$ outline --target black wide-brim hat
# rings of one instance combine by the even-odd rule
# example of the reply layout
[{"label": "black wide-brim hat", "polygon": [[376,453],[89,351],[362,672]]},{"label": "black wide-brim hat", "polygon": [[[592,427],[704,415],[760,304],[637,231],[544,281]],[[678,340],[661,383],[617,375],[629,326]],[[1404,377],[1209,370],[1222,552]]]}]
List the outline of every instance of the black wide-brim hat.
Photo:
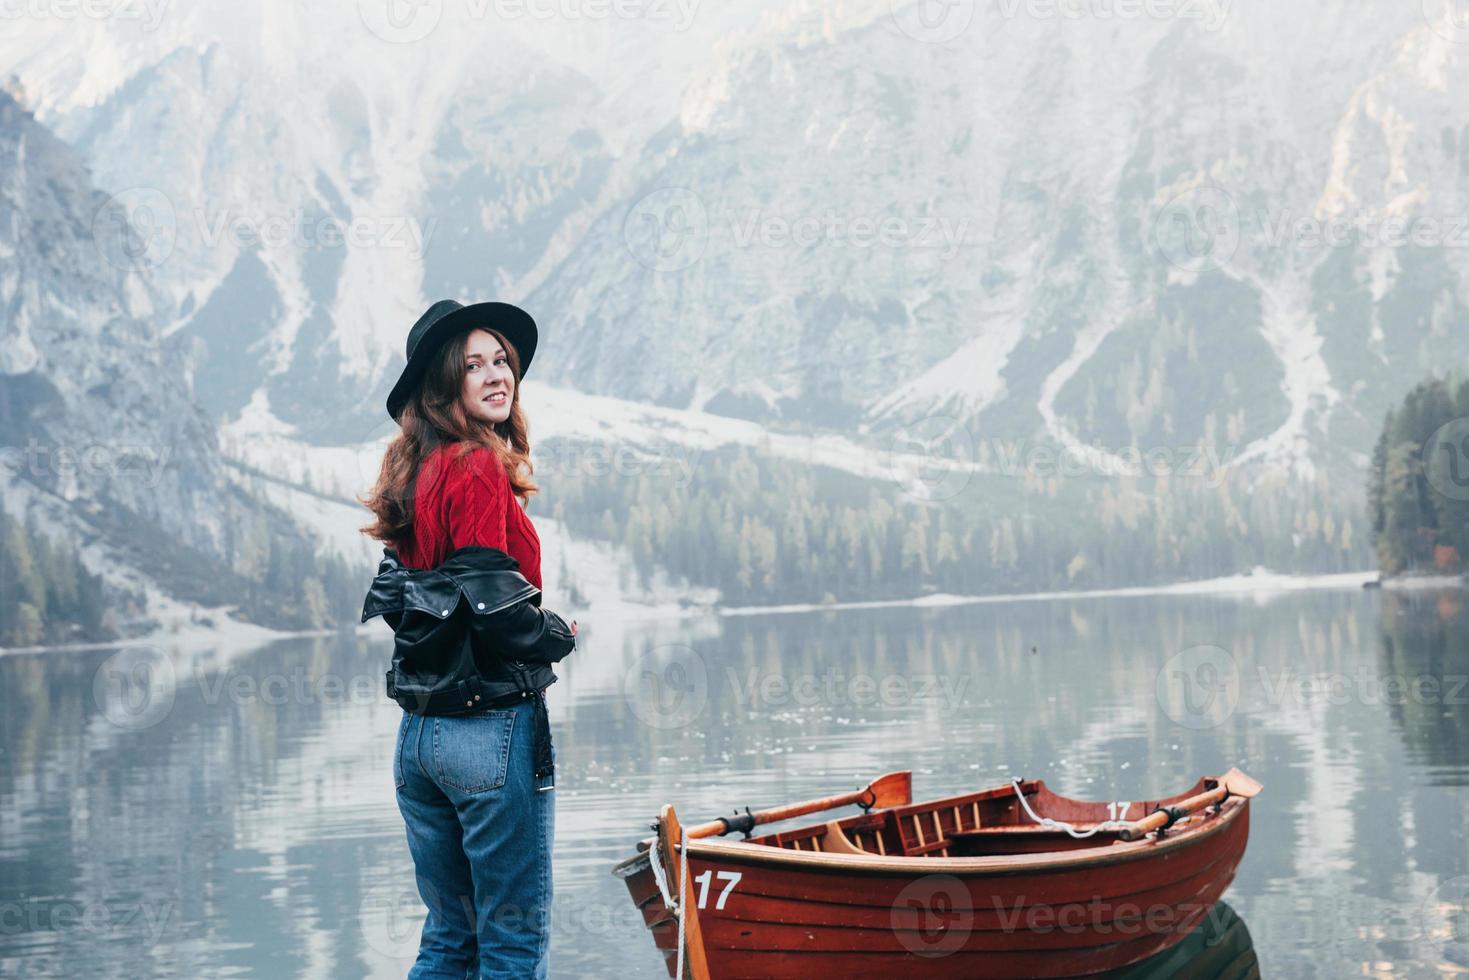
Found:
[{"label": "black wide-brim hat", "polygon": [[527,312],[511,304],[500,302],[483,302],[466,306],[453,300],[440,300],[431,305],[409,331],[406,348],[407,362],[387,401],[388,412],[395,421],[399,420],[403,408],[413,396],[435,354],[450,337],[475,328],[486,328],[499,332],[515,349],[520,363],[520,379],[524,377],[536,350],[538,333],[534,320]]}]

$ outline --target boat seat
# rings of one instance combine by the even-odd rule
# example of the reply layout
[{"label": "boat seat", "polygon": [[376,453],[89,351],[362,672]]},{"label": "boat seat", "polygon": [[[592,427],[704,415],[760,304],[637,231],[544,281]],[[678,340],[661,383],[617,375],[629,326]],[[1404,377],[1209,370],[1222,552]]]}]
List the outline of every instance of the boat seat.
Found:
[{"label": "boat seat", "polygon": [[868,852],[856,846],[849,840],[837,821],[833,819],[828,821],[825,825],[825,833],[822,839],[820,850],[829,853],[864,854]]}]

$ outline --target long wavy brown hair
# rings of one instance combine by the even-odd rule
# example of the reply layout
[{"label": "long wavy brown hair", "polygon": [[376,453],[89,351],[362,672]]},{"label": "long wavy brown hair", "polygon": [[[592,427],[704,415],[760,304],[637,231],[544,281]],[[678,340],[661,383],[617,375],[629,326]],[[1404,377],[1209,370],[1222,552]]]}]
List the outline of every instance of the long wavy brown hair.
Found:
[{"label": "long wavy brown hair", "polygon": [[465,351],[472,328],[449,339],[438,350],[417,390],[400,412],[400,433],[388,443],[376,482],[366,496],[357,499],[377,517],[375,521],[360,531],[395,548],[413,535],[415,485],[420,466],[429,455],[446,444],[457,444],[455,460],[480,447],[491,450],[504,466],[514,494],[523,501],[538,491],[532,475],[527,424],[520,400],[521,366],[516,348],[500,333],[488,328],[481,328],[495,337],[505,351],[515,379],[509,417],[503,422],[491,424],[469,415],[460,399],[467,368]]}]

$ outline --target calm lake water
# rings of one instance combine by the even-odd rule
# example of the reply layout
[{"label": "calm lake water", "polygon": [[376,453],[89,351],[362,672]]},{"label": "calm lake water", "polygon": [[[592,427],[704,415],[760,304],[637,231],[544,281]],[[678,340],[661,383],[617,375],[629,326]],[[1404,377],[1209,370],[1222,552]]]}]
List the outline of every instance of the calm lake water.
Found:
[{"label": "calm lake water", "polygon": [[[663,977],[661,960],[610,865],[630,852],[663,802],[675,802],[685,820],[854,789],[882,771],[913,768],[918,799],[1036,776],[1066,794],[1124,801],[1174,792],[1237,765],[1265,784],[1252,812],[1252,841],[1227,900],[1249,929],[1264,977],[1442,977],[1469,973],[1469,618],[1461,591],[1403,593],[1351,590],[1254,599],[1170,597],[998,603],[927,609],[895,608],[640,623],[582,620],[583,642],[551,695],[559,767],[554,972],[555,977]],[[381,697],[387,638],[345,636],[285,642],[245,653],[135,650],[0,656],[0,975],[8,977],[402,977],[413,958],[420,914],[389,768],[399,709]]]}]

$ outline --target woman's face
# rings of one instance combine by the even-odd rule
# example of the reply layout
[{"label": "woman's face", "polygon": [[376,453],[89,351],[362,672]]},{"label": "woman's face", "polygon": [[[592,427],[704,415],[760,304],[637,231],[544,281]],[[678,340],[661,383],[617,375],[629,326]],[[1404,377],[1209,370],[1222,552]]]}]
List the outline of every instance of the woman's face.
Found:
[{"label": "woman's face", "polygon": [[460,399],[470,416],[492,424],[504,422],[510,416],[515,380],[505,350],[493,335],[483,329],[475,329],[470,333],[465,346],[465,372]]}]

